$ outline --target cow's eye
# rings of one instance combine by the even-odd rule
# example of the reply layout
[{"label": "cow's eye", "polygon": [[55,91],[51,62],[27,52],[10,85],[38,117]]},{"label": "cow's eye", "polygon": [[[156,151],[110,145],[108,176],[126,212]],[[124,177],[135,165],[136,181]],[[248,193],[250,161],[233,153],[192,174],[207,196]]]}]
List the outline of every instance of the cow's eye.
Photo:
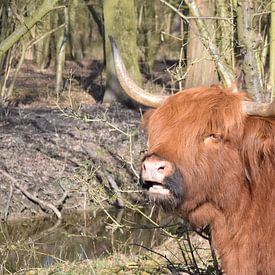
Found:
[{"label": "cow's eye", "polygon": [[215,133],[211,134],[205,137],[204,142],[205,144],[212,143],[218,143],[222,141],[222,135],[220,134]]}]

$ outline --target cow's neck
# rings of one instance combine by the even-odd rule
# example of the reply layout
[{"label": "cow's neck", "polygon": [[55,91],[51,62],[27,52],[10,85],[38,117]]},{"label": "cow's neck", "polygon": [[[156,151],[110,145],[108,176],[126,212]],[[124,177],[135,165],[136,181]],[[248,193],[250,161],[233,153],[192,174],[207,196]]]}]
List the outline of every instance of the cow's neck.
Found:
[{"label": "cow's neck", "polygon": [[[274,210],[275,196],[274,183],[275,176],[274,171],[259,171],[258,178],[260,182],[248,182],[245,174],[230,178],[226,178],[224,182],[220,182],[209,196],[210,200],[203,194],[199,194],[195,199],[193,197],[185,202],[179,211],[193,224],[197,226],[203,226],[210,223],[214,246],[217,250],[222,262],[222,266],[227,275],[244,274],[264,274],[271,275],[275,274],[275,215]],[[262,182],[264,178],[269,179],[274,182]],[[221,186],[221,191],[218,187]]]},{"label": "cow's neck", "polygon": [[[218,209],[211,211],[215,213],[211,222],[212,236],[214,244],[218,251],[222,262],[223,267],[227,275],[244,274],[266,274],[270,275],[275,274],[275,249],[274,245],[275,241],[275,218],[274,207],[271,202],[274,201],[274,188],[263,193],[263,190],[258,190],[254,185],[253,195],[246,192],[241,192],[241,196],[237,205],[230,209],[230,213],[223,212]],[[270,204],[259,205],[258,201],[269,201]]]}]

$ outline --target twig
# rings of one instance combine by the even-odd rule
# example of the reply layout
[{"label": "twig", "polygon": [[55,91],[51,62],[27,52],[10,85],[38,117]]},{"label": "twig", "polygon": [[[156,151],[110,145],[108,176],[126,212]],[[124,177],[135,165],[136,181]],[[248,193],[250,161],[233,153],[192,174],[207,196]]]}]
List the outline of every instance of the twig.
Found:
[{"label": "twig", "polygon": [[119,228],[123,227],[123,225],[122,225],[113,217],[110,214],[106,209],[102,203],[96,196],[97,195],[93,189],[89,189],[89,193],[92,193],[93,198],[96,203],[97,203],[104,212],[111,220],[116,227]]},{"label": "twig", "polygon": [[12,181],[13,185],[17,188],[30,200],[36,203],[43,209],[47,208],[53,211],[59,220],[60,219],[62,218],[61,212],[53,205],[54,204],[48,203],[40,199],[33,195],[29,192],[22,186],[21,186],[15,178],[0,168],[0,172],[6,177]]},{"label": "twig", "polygon": [[44,39],[46,37],[55,32],[59,30],[65,26],[65,24],[63,24],[59,25],[59,26],[44,33],[40,36],[39,37],[32,40],[28,43],[27,48],[28,50],[40,41]]},{"label": "twig", "polygon": [[197,234],[202,238],[208,241],[210,240],[210,236],[206,234],[203,234],[206,228],[206,227],[200,230],[197,229],[192,227],[192,228],[191,230],[195,232]]},{"label": "twig", "polygon": [[187,22],[189,22],[188,18],[181,12],[176,8],[172,5],[166,1],[164,0],[160,0],[160,2],[164,3],[166,5],[172,10],[179,16],[184,20]]},{"label": "twig", "polygon": [[267,11],[258,13],[254,13],[253,16],[260,16],[272,13],[275,13],[275,10],[269,10],[271,11]]},{"label": "twig", "polygon": [[99,162],[101,169],[109,184],[114,191],[116,195],[116,198],[117,206],[123,208],[125,207],[123,200],[120,190],[116,182],[111,175],[104,167],[104,165],[100,159],[98,158],[97,157],[93,151],[88,148],[84,147],[82,147],[85,151],[91,158],[93,160],[97,162]]},{"label": "twig", "polygon": [[70,196],[66,190],[63,194],[63,196],[58,200],[56,204],[55,204],[58,209],[61,209],[61,207],[64,203],[66,199]]},{"label": "twig", "polygon": [[196,274],[200,274],[200,273],[196,259],[194,255],[194,252],[192,242],[191,242],[189,233],[187,230],[186,234],[188,245],[189,246],[192,259],[192,261],[194,265],[196,272]]},{"label": "twig", "polygon": [[216,275],[222,275],[222,273],[219,267],[218,259],[217,258],[216,253],[212,244],[212,241],[210,237],[209,242],[210,246],[211,254],[213,260],[213,264],[215,271]]},{"label": "twig", "polygon": [[117,205],[118,207],[123,208],[125,207],[122,196],[119,189],[117,184],[116,182],[108,171],[101,165],[101,170],[102,168],[103,173],[106,177],[111,187],[116,195],[116,199]]},{"label": "twig", "polygon": [[177,243],[180,249],[181,254],[183,259],[184,259],[185,265],[187,266],[188,272],[190,272],[190,268],[188,262],[187,255],[186,257],[186,252],[187,252],[185,248],[183,248],[180,241],[178,240],[176,240]]},{"label": "twig", "polygon": [[229,17],[209,16],[186,16],[187,19],[198,19],[213,20],[220,20],[229,21],[231,25],[232,24],[233,24],[232,22],[233,18]]},{"label": "twig", "polygon": [[[140,209],[135,205],[134,206],[131,202],[127,201],[126,200],[127,206],[128,208],[132,210],[136,211],[149,221],[150,221],[150,223],[156,226],[159,226],[159,224],[152,219],[150,218],[152,217],[148,216]],[[161,231],[165,233],[168,237],[172,238],[176,238],[178,237],[174,234],[166,230],[164,229],[166,228],[160,227]]]},{"label": "twig", "polygon": [[10,191],[6,206],[3,212],[1,219],[5,222],[6,222],[8,217],[10,204],[13,193],[13,185],[10,185]]},{"label": "twig", "polygon": [[173,263],[174,262],[171,262],[167,256],[160,253],[141,244],[132,243],[128,245],[137,246],[138,246],[147,250],[155,254],[164,258],[169,264],[172,268],[171,272],[173,273],[171,274],[179,274],[176,270],[176,268]]},{"label": "twig", "polygon": [[137,179],[139,179],[139,175],[135,169],[133,165],[133,154],[132,145],[133,147],[132,139],[132,135],[130,132],[129,137],[129,148],[130,162],[129,164],[132,171],[135,175]]}]

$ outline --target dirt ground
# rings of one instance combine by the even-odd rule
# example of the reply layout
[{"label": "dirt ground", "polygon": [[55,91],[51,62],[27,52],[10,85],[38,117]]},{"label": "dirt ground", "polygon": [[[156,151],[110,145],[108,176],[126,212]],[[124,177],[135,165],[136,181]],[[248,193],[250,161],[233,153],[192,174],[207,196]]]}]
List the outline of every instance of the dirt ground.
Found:
[{"label": "dirt ground", "polygon": [[140,125],[141,110],[132,110],[118,103],[111,106],[105,106],[99,102],[102,97],[104,89],[104,78],[102,74],[102,64],[94,61],[79,65],[72,62],[66,64],[68,76],[65,82],[65,91],[57,96],[54,92],[54,72],[50,69],[40,72],[30,63],[25,63],[16,82],[14,97],[12,106],[2,111],[0,121],[0,206],[2,219],[10,219],[45,214],[54,215],[49,205],[63,210],[75,210],[79,208],[88,207],[92,202],[87,196],[87,190],[93,189],[97,190],[102,185],[105,191],[110,192],[108,185],[108,177],[114,180],[121,190],[137,189],[139,163],[145,149],[145,134]]}]

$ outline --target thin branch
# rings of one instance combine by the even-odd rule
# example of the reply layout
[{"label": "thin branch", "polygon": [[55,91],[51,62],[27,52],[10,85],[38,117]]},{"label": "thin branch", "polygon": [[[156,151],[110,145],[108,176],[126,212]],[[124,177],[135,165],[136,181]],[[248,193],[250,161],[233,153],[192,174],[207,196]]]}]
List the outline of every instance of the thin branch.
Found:
[{"label": "thin branch", "polygon": [[57,31],[65,26],[65,23],[64,23],[60,25],[59,26],[44,33],[40,36],[39,37],[34,39],[28,43],[27,48],[28,49],[29,49],[40,41],[42,40],[51,34]]},{"label": "thin branch", "polygon": [[187,17],[184,15],[183,15],[181,11],[180,11],[175,7],[166,1],[164,0],[160,0],[160,2],[164,3],[166,5],[172,10],[185,21],[188,22],[189,22],[188,17]]},{"label": "thin branch", "polygon": [[33,195],[29,192],[21,185],[20,185],[16,179],[7,172],[0,168],[0,173],[1,173],[11,181],[15,187],[21,191],[28,199],[36,203],[43,209],[47,208],[53,211],[59,220],[60,219],[62,218],[61,212],[53,205],[54,204],[48,203],[40,199]]},{"label": "thin branch", "polygon": [[227,21],[233,25],[232,20],[234,19],[231,17],[227,17],[211,16],[203,16],[197,17],[199,16],[186,16],[187,19],[198,19],[213,20],[222,20]]},{"label": "thin branch", "polygon": [[190,251],[192,259],[192,264],[193,262],[196,272],[196,274],[200,274],[199,268],[195,257],[194,254],[194,250],[190,237],[188,230],[186,233],[187,241]]},{"label": "thin branch", "polygon": [[116,200],[117,204],[118,207],[123,208],[125,207],[122,196],[119,189],[117,184],[116,182],[111,175],[104,167],[101,162],[101,168],[103,172],[103,173],[107,179],[116,196]]},{"label": "thin branch", "polygon": [[[270,13],[274,14],[275,12],[275,8],[273,7],[271,11],[269,11],[258,13],[254,13],[253,16],[260,16],[268,14],[272,14]],[[272,3],[274,6],[274,1]]]},{"label": "thin branch", "polygon": [[13,185],[10,185],[10,189],[9,196],[7,201],[6,206],[2,214],[1,220],[2,219],[5,223],[7,220],[9,212],[9,209],[13,193]]},{"label": "thin branch", "polygon": [[62,205],[63,205],[67,198],[71,197],[70,196],[66,190],[63,194],[63,195],[57,202],[56,204],[55,202],[56,207],[60,210]]},{"label": "thin branch", "polygon": [[160,253],[141,244],[131,243],[128,245],[137,246],[138,246],[147,250],[155,254],[164,258],[171,266],[171,268],[172,266],[175,271],[176,269],[176,268],[171,260],[169,260],[169,258],[167,256]]},{"label": "thin branch", "polygon": [[213,264],[215,271],[216,275],[222,275],[222,273],[220,269],[218,260],[216,254],[215,250],[213,246],[211,238],[210,237],[209,242],[210,246],[211,254],[213,260]]}]

